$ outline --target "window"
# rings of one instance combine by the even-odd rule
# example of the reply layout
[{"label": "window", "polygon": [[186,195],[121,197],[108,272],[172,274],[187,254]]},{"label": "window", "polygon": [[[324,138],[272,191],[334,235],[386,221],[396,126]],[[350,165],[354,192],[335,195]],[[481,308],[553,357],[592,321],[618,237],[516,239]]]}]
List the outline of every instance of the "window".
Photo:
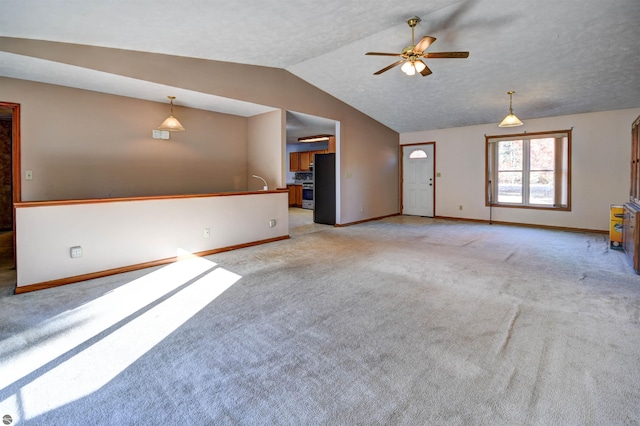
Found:
[{"label": "window", "polygon": [[570,210],[570,176],[571,130],[486,137],[486,160],[487,182],[485,198],[487,205],[495,206],[566,210]]},{"label": "window", "polygon": [[427,155],[425,151],[421,149],[416,149],[411,152],[409,157],[410,159],[427,158]]}]

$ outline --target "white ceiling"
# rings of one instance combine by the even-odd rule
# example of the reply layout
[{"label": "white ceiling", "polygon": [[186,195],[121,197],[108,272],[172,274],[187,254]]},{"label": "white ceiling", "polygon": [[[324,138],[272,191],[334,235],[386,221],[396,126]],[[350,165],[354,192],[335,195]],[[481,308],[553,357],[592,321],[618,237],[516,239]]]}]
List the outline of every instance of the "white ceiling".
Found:
[{"label": "white ceiling", "polygon": [[[508,90],[515,90],[514,111],[522,119],[636,107],[640,107],[640,0],[543,0],[529,1],[497,0],[398,0],[354,0],[260,0],[227,1],[215,0],[161,0],[149,1],[24,0],[0,2],[0,36],[55,41],[160,53],[283,68],[401,133],[441,128],[498,122],[508,113]],[[3,52],[0,42],[0,75],[51,83],[163,102],[168,89],[186,106],[250,116],[270,109],[265,107],[87,69]],[[391,57],[364,56],[367,51],[397,52],[410,43],[411,31],[405,21],[416,14],[423,20],[416,28],[416,40],[425,34],[438,38],[428,52],[470,50],[469,59],[427,59],[433,75],[407,77],[397,68],[375,77],[372,73],[395,61]]]}]

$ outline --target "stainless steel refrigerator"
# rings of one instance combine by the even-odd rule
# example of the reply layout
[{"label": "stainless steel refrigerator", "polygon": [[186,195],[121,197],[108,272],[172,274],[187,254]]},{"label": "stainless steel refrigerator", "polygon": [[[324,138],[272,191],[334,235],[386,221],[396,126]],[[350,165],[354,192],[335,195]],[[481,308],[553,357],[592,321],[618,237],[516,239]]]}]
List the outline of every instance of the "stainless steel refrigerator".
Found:
[{"label": "stainless steel refrigerator", "polygon": [[314,222],[321,224],[335,225],[336,221],[336,164],[335,153],[327,154],[316,154],[314,160],[313,172],[314,186]]}]

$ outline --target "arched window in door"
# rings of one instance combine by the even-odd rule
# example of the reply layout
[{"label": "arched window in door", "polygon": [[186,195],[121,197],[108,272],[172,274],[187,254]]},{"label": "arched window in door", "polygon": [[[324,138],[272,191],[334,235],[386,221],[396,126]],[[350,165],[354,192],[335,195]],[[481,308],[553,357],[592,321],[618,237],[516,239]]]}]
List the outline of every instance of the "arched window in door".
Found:
[{"label": "arched window in door", "polygon": [[416,149],[411,152],[409,156],[410,159],[422,159],[427,158],[427,155],[425,151],[421,149]]}]

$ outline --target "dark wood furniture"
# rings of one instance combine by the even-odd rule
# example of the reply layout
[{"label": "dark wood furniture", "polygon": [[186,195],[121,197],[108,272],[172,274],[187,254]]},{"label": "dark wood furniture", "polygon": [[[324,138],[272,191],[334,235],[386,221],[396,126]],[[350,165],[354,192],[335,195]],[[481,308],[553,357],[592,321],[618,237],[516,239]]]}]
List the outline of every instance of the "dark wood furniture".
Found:
[{"label": "dark wood furniture", "polygon": [[639,144],[640,116],[632,123],[631,163],[630,195],[629,202],[624,205],[623,232],[623,248],[633,267],[636,273],[640,273],[640,251],[639,249],[640,243],[640,148]]}]

